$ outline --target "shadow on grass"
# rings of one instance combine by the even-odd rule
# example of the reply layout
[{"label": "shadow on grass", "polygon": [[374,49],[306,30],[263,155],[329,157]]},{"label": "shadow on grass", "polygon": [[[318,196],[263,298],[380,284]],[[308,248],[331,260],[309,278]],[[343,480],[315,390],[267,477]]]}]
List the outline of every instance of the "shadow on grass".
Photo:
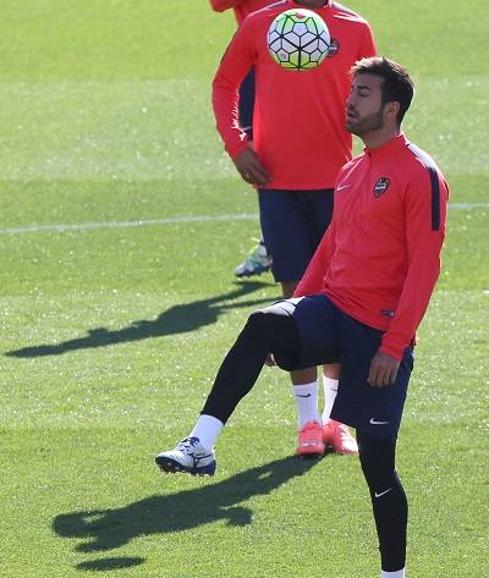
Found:
[{"label": "shadow on grass", "polygon": [[[292,478],[303,475],[319,461],[315,460],[300,460],[294,457],[286,457],[240,473],[220,482],[174,494],[150,497],[121,508],[104,510],[84,511],[58,515],[53,522],[53,529],[58,536],[85,540],[75,548],[78,552],[92,553],[110,550],[123,546],[136,537],[152,534],[165,534],[191,530],[204,524],[225,520],[228,526],[245,526],[252,523],[253,510],[241,504],[253,496],[268,494]],[[77,565],[78,569],[100,571],[124,568],[141,564],[145,560],[138,557],[133,558],[111,557],[92,561],[83,562]]]},{"label": "shadow on grass", "polygon": [[144,563],[144,559],[139,557],[123,557],[117,558],[108,558],[97,560],[83,562],[77,565],[78,569],[82,570],[99,571],[103,572],[105,571],[121,569],[137,566]]},{"label": "shadow on grass", "polygon": [[29,358],[63,354],[74,350],[97,348],[115,344],[136,341],[151,338],[190,332],[207,325],[215,323],[220,315],[226,310],[252,306],[271,302],[269,298],[245,301],[237,303],[231,302],[269,285],[265,283],[255,282],[238,283],[238,288],[227,293],[211,298],[174,306],[160,314],[155,320],[139,320],[122,329],[111,331],[103,327],[88,330],[88,335],[80,338],[72,339],[55,345],[45,344],[24,348],[7,352],[6,357]]}]

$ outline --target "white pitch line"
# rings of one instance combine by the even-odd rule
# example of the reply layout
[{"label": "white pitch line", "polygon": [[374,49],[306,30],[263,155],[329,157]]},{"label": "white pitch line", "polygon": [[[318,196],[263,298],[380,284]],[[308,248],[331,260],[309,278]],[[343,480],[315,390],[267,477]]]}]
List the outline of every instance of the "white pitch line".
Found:
[{"label": "white pitch line", "polygon": [[449,209],[454,209],[469,210],[479,208],[489,208],[489,202],[475,202],[471,203],[470,202],[466,203],[449,203]]},{"label": "white pitch line", "polygon": [[105,229],[124,228],[178,224],[229,221],[254,220],[258,218],[258,214],[244,214],[214,215],[179,216],[157,219],[130,221],[121,221],[75,224],[43,225],[33,225],[22,227],[0,229],[0,234],[5,235],[12,235],[29,233],[48,232],[48,233],[81,232],[90,230]]},{"label": "white pitch line", "polygon": [[[71,224],[37,225],[32,225],[23,227],[9,228],[0,228],[0,235],[13,235],[35,233],[51,233],[82,232],[92,230],[125,228],[151,226],[172,225],[177,224],[228,221],[257,220],[258,214],[238,213],[239,214],[180,216],[157,219],[130,221],[114,221],[93,223]],[[469,210],[481,208],[489,208],[489,202],[476,202],[472,203],[453,203],[449,204],[449,210]]]}]

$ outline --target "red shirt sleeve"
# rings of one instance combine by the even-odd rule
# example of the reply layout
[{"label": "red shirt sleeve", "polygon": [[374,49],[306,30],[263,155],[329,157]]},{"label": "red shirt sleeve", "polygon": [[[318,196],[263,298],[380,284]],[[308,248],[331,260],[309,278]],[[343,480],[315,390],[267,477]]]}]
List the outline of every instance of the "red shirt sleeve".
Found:
[{"label": "red shirt sleeve", "polygon": [[380,350],[399,360],[402,358],[403,352],[415,336],[415,332],[423,317],[427,307],[440,271],[440,255],[445,235],[448,188],[442,177],[433,169],[421,171],[409,184],[404,197],[406,221],[407,272],[401,296],[394,316],[382,340]]},{"label": "red shirt sleeve", "polygon": [[218,131],[224,143],[226,151],[234,159],[247,145],[247,135],[239,126],[238,115],[239,87],[242,81],[254,64],[255,58],[253,23],[247,18],[236,32],[227,49],[222,59],[213,81],[212,88],[212,103]]},{"label": "red shirt sleeve", "polygon": [[322,239],[301,280],[299,284],[294,292],[293,297],[297,297],[308,296],[318,294],[322,292],[324,278],[330,262],[332,253],[334,252],[335,238],[335,226],[333,220]]},{"label": "red shirt sleeve", "polygon": [[222,12],[228,9],[233,8],[243,3],[246,0],[210,0],[210,3],[213,10],[218,12]]},{"label": "red shirt sleeve", "polygon": [[359,59],[360,59],[377,55],[377,51],[375,42],[372,30],[369,24],[365,23],[363,36],[359,54]]}]

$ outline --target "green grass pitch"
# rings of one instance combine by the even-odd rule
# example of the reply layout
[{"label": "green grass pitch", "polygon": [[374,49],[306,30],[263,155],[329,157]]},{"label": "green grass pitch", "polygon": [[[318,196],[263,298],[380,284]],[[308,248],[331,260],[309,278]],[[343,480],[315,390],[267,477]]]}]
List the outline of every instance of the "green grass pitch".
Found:
[{"label": "green grass pitch", "polygon": [[[258,232],[255,195],[238,178],[216,135],[209,103],[211,78],[234,27],[233,16],[211,13],[207,0],[23,0],[2,0],[0,11],[0,467],[0,576],[7,578],[78,578],[85,576],[152,578],[374,578],[378,576],[376,540],[367,492],[356,458],[328,457],[319,462],[300,462],[290,457],[295,445],[296,417],[287,376],[267,367],[253,392],[243,401],[219,442],[217,477],[204,479],[160,475],[153,463],[153,454],[170,447],[191,428],[221,359],[250,311],[279,294],[268,275],[238,285],[231,274]],[[398,466],[410,498],[409,578],[469,578],[485,574],[488,547],[488,354],[489,300],[488,166],[487,142],[489,93],[485,4],[480,0],[388,3],[377,0],[350,3],[373,23],[380,51],[407,65],[417,81],[417,97],[404,129],[413,141],[433,154],[449,178],[452,194],[443,273],[421,332],[416,366],[399,441]]]}]

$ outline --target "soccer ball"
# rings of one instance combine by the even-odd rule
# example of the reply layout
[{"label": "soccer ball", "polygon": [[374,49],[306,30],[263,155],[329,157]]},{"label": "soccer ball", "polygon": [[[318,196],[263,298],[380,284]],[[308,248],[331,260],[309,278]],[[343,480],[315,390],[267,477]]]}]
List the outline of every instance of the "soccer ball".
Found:
[{"label": "soccer ball", "polygon": [[330,34],[325,22],[320,16],[311,10],[303,9],[290,9],[278,15],[270,25],[267,36],[267,43],[269,52],[274,61],[282,67],[289,70],[302,71],[318,68],[328,54],[330,43]]}]

